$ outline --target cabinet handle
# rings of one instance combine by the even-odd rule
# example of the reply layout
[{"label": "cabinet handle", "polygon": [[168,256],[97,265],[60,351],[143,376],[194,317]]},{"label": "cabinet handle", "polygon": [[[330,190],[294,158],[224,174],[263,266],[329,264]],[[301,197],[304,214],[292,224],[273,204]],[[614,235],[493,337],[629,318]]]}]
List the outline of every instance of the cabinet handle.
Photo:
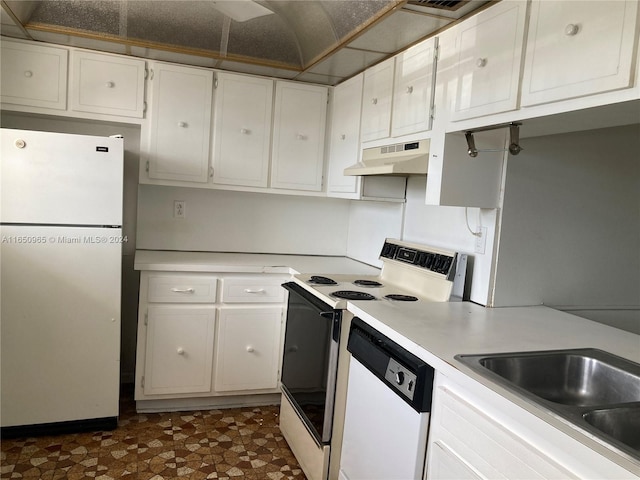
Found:
[{"label": "cabinet handle", "polygon": [[177,125],[182,128],[185,128],[189,125],[186,122],[180,121]]},{"label": "cabinet handle", "polygon": [[406,93],[411,94],[413,91],[413,86],[408,86],[406,90]]},{"label": "cabinet handle", "polygon": [[373,98],[371,102],[373,105],[377,105],[378,101],[378,99],[377,98]]},{"label": "cabinet handle", "polygon": [[113,88],[115,85],[115,83],[111,81],[109,81],[105,83],[105,87],[108,88]]},{"label": "cabinet handle", "polygon": [[297,134],[296,137],[298,140],[306,140],[307,138],[307,136],[302,134]]},{"label": "cabinet handle", "polygon": [[564,34],[568,36],[573,36],[577,34],[579,30],[579,26],[576,24],[569,24],[565,27]]},{"label": "cabinet handle", "polygon": [[187,293],[191,294],[195,293],[195,290],[192,288],[180,289],[182,288],[172,288],[171,291],[177,293]]},{"label": "cabinet handle", "polygon": [[252,346],[248,346],[247,345],[246,350],[248,353],[252,353],[254,352],[254,348]]},{"label": "cabinet handle", "polygon": [[33,76],[33,72],[28,70],[24,72],[24,76],[27,78],[31,78]]},{"label": "cabinet handle", "polygon": [[481,68],[485,67],[487,63],[487,59],[485,58],[478,58],[476,62],[476,66],[479,68]]},{"label": "cabinet handle", "polygon": [[241,134],[247,135],[251,133],[251,131],[250,130],[245,128],[241,128],[240,131]]},{"label": "cabinet handle", "polygon": [[265,289],[264,288],[254,289],[247,288],[243,290],[245,293],[254,294],[264,293],[265,291]]}]

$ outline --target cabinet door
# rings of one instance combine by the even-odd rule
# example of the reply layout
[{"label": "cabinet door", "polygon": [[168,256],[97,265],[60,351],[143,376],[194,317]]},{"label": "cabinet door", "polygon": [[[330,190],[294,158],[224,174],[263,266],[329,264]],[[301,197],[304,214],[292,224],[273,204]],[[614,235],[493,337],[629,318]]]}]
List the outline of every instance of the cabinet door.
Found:
[{"label": "cabinet door", "polygon": [[395,58],[395,78],[394,85],[391,136],[398,136],[429,130],[431,126],[431,118],[433,97],[435,53],[436,47],[436,38],[432,38],[405,51]]},{"label": "cabinet door", "polygon": [[390,59],[371,68],[367,69],[364,73],[364,81],[362,103],[361,141],[364,142],[389,137],[390,132],[391,112],[391,107],[393,90],[394,68],[394,59]]},{"label": "cabinet door", "polygon": [[65,49],[15,42],[3,39],[1,45],[1,101],[5,103],[65,110],[67,97],[67,71],[68,53]]},{"label": "cabinet door", "polygon": [[300,190],[321,191],[324,162],[325,129],[328,91],[326,87],[279,81],[276,84],[272,160],[271,187]]},{"label": "cabinet door", "polygon": [[459,54],[458,61],[456,103],[452,115],[452,120],[458,120],[513,110],[518,107],[518,89],[522,56],[526,9],[526,2],[502,2],[478,14],[461,24],[457,44]]},{"label": "cabinet door", "polygon": [[268,307],[262,306],[253,308],[247,307],[222,307],[219,314],[218,333],[215,374],[215,391],[230,391],[268,389],[276,389],[278,385],[281,336],[282,307]]},{"label": "cabinet door", "polygon": [[203,392],[209,392],[211,388],[213,358],[215,311],[214,307],[202,307],[167,305],[153,305],[148,308],[146,347],[143,390],[145,395]]},{"label": "cabinet door", "polygon": [[604,2],[582,1],[563,2],[533,1],[523,81],[522,105],[532,105],[629,87],[633,80],[632,75],[634,38],[636,29],[638,1],[610,1]]},{"label": "cabinet door", "polygon": [[356,163],[360,155],[360,124],[362,101],[363,73],[334,88],[332,103],[332,118],[330,138],[330,146],[327,191],[328,194],[337,193],[357,195],[361,181],[360,177],[352,176],[347,176],[343,174],[344,169]]},{"label": "cabinet door", "polygon": [[164,64],[153,64],[150,86],[151,103],[149,165],[149,178],[207,183],[208,177],[209,147],[213,81],[213,72],[208,70]]},{"label": "cabinet door", "polygon": [[219,73],[216,81],[213,152],[213,183],[220,184],[259,187],[267,187],[270,151],[273,84],[272,80],[233,74]]},{"label": "cabinet door", "polygon": [[70,96],[71,110],[143,118],[145,61],[136,59],[79,51],[72,51]]}]

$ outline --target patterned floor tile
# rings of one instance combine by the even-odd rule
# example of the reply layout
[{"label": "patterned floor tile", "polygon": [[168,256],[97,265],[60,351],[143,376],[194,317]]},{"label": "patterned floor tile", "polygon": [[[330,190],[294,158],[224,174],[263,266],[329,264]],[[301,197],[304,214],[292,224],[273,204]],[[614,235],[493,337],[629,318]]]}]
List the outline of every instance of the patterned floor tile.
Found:
[{"label": "patterned floor tile", "polygon": [[202,411],[142,414],[136,413],[132,390],[123,388],[118,429],[108,431],[3,440],[0,446],[0,479],[78,480],[83,479],[110,480],[122,479],[141,480],[168,480],[178,479],[201,480],[306,480],[304,475],[282,436],[278,426],[278,406],[254,407]]}]

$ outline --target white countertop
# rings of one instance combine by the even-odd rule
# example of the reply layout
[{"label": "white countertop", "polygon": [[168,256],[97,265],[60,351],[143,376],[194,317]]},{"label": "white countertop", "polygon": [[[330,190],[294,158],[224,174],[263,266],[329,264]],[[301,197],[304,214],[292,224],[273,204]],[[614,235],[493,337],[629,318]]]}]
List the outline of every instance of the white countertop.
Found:
[{"label": "white countertop", "polygon": [[453,357],[458,354],[475,354],[580,348],[598,348],[640,364],[640,335],[631,333],[543,306],[498,308],[487,308],[468,302],[425,303],[414,308],[403,305],[401,315],[397,305],[391,302],[375,301],[348,302],[348,309],[376,329],[453,380],[464,381],[474,380],[506,398],[623,467],[640,476],[640,463],[618,454],[542,407],[516,394],[476,372]]},{"label": "white countertop", "polygon": [[374,275],[379,274],[379,269],[347,257],[337,256],[292,255],[272,254],[206,252],[163,251],[146,250],[136,250],[134,269],[139,270],[197,272],[283,273],[288,274],[311,273],[342,273]]}]

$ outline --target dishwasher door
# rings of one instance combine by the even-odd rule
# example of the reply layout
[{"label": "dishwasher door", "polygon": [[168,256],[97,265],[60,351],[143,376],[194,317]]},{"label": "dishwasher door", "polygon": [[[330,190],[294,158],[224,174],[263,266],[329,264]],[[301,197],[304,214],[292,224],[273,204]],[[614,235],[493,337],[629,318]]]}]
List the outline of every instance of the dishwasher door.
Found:
[{"label": "dishwasher door", "polygon": [[434,369],[356,317],[352,322],[348,348],[352,355],[349,366],[348,386],[340,467],[340,480],[422,480],[424,470]]}]

